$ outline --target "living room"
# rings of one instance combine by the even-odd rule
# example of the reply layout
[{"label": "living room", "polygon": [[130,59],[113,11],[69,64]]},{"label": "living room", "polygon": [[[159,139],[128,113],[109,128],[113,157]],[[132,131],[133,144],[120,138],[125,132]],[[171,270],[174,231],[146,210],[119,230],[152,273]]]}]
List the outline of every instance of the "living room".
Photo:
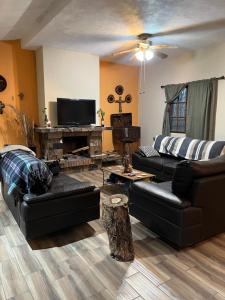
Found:
[{"label": "living room", "polygon": [[224,18],[225,4],[223,0],[172,1],[164,0],[137,1],[43,0],[3,0],[0,15],[0,176],[1,183],[0,204],[0,299],[220,299],[225,299],[225,223],[224,219],[225,149],[224,114],[225,108],[225,22]]}]

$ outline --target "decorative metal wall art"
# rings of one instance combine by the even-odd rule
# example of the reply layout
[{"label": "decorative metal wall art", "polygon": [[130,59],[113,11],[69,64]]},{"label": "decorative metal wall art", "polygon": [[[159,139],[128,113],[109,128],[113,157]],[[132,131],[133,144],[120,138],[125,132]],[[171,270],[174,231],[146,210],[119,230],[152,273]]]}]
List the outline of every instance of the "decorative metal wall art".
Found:
[{"label": "decorative metal wall art", "polygon": [[5,90],[7,86],[7,82],[5,78],[1,75],[0,76],[0,92],[4,91]]},{"label": "decorative metal wall art", "polygon": [[114,95],[110,94],[108,95],[107,100],[110,103],[118,103],[119,105],[119,113],[122,113],[122,104],[125,103],[131,103],[132,99],[132,96],[129,94],[126,95],[123,101],[122,96],[124,91],[124,87],[122,85],[118,85],[115,87],[115,91],[118,96],[119,94],[119,99],[116,100]]}]

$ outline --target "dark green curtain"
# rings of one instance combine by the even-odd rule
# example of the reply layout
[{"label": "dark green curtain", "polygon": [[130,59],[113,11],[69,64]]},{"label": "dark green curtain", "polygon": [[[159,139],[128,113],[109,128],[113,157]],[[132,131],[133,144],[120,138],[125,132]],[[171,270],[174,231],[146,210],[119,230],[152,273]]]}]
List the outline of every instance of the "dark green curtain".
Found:
[{"label": "dark green curtain", "polygon": [[185,82],[180,84],[173,84],[165,86],[166,107],[165,109],[163,121],[163,126],[162,133],[167,136],[170,135],[170,121],[169,116],[170,104],[177,98],[180,93],[186,86]]},{"label": "dark green curtain", "polygon": [[211,79],[203,80],[188,83],[187,113],[186,135],[193,138],[208,140],[213,140],[215,136],[215,124],[217,101],[217,97],[218,81],[215,77]]}]

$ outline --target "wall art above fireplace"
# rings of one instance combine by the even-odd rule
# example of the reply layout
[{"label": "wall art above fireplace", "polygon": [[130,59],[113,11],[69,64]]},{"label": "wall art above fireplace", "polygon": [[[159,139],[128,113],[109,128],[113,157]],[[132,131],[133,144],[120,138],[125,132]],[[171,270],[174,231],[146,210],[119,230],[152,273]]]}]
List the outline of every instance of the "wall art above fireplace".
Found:
[{"label": "wall art above fireplace", "polygon": [[127,94],[123,100],[122,96],[124,92],[124,87],[122,85],[118,85],[115,87],[115,91],[118,96],[119,94],[119,98],[117,100],[113,94],[109,94],[107,98],[107,101],[110,103],[118,103],[119,105],[119,113],[122,113],[122,104],[125,103],[131,103],[132,99],[132,96],[129,94]]}]

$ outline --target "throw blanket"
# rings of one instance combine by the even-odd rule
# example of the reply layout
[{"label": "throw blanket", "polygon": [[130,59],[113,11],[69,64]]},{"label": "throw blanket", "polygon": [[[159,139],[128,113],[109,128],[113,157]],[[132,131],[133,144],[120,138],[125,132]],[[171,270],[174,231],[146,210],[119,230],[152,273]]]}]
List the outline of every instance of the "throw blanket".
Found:
[{"label": "throw blanket", "polygon": [[225,154],[224,150],[225,148],[225,141],[209,141],[194,139],[187,137],[173,137],[161,135],[157,135],[155,139],[153,146],[159,153],[161,153],[190,160],[206,160],[214,158],[219,156]]},{"label": "throw blanket", "polygon": [[7,146],[6,146],[1,149],[0,150],[0,156],[2,157],[7,153],[11,151],[18,150],[22,150],[29,153],[34,155],[35,156],[37,155],[30,149],[25,146],[21,145],[9,145]]},{"label": "throw blanket", "polygon": [[0,176],[4,182],[8,185],[8,194],[10,194],[16,190],[21,193],[26,194],[28,193],[39,194],[37,195],[47,192],[52,180],[52,174],[49,170],[46,164],[42,161],[38,159],[32,154],[22,150],[16,150],[14,151],[10,151],[4,154],[4,155],[0,161]]}]

